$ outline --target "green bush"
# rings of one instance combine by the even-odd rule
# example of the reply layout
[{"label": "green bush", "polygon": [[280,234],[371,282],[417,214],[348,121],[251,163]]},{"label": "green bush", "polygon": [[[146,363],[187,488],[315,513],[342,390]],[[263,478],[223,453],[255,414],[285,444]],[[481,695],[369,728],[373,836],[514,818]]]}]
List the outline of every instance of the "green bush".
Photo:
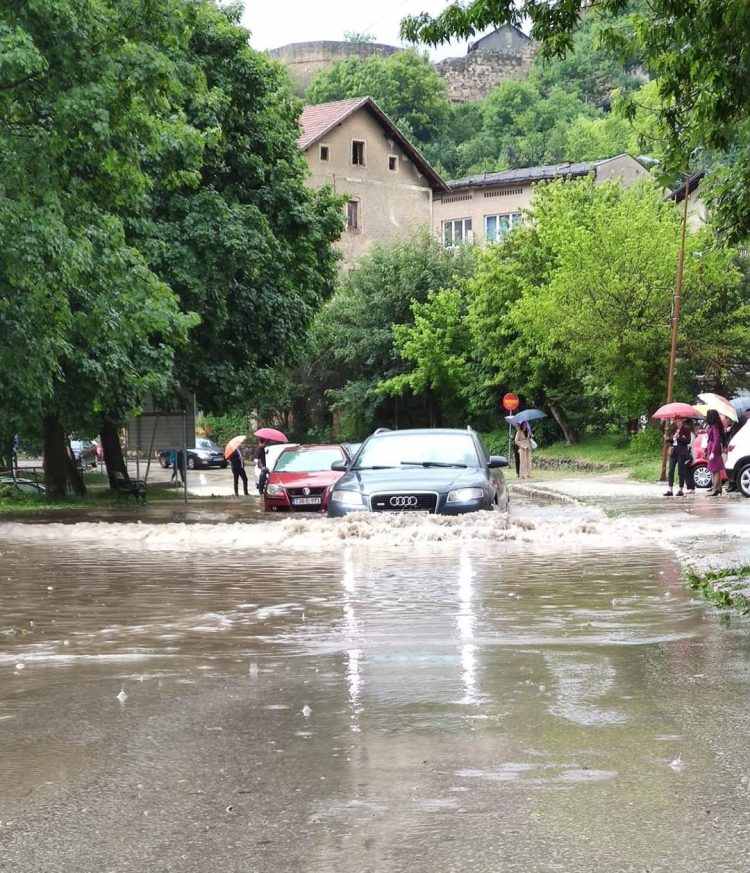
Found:
[{"label": "green bush", "polygon": [[207,415],[200,415],[196,426],[210,439],[223,446],[234,436],[248,433],[248,419],[246,414],[241,412],[232,412],[221,416]]},{"label": "green bush", "polygon": [[636,434],[630,439],[628,447],[631,453],[640,457],[646,457],[658,455],[661,450],[663,437],[662,433],[658,428],[652,427],[648,427]]}]

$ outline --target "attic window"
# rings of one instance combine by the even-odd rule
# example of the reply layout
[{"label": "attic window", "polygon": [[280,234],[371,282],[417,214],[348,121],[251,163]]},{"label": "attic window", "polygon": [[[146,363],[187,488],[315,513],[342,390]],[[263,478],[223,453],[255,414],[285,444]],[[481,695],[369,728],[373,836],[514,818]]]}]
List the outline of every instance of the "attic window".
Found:
[{"label": "attic window", "polygon": [[352,140],[352,164],[356,166],[365,166],[365,142],[358,140]]},{"label": "attic window", "polygon": [[320,161],[325,162],[329,161],[329,146],[324,144],[320,145],[319,155]]},{"label": "attic window", "polygon": [[395,155],[389,155],[388,160],[388,169],[393,172],[397,172],[398,168],[398,157]]}]

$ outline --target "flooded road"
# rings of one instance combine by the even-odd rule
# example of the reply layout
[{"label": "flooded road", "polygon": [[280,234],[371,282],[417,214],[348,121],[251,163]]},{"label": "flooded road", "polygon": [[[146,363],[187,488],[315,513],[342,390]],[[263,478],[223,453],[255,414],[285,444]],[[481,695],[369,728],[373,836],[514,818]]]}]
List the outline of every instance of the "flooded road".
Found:
[{"label": "flooded road", "polygon": [[495,514],[449,522],[412,518],[343,523],[303,519],[254,524],[6,526],[0,545],[0,869],[22,873],[121,873],[135,871],[313,871],[317,873],[401,871],[742,871],[750,867],[750,753],[746,739],[750,662],[750,620],[723,617],[685,590],[673,552],[655,546],[632,519],[621,525],[583,510],[527,507],[506,527]]}]

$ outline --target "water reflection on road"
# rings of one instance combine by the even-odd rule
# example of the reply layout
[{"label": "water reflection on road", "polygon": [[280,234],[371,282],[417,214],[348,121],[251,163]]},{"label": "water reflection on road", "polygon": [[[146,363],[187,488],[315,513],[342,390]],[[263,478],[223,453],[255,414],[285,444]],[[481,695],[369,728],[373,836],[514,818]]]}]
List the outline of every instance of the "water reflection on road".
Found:
[{"label": "water reflection on road", "polygon": [[745,739],[750,656],[747,622],[735,617],[729,627],[685,590],[672,554],[655,548],[584,543],[577,548],[535,550],[522,543],[454,540],[416,545],[346,541],[321,551],[199,549],[177,552],[96,546],[89,542],[6,543],[0,547],[0,866],[23,871],[262,870],[267,871],[535,870],[746,870],[749,760]]}]

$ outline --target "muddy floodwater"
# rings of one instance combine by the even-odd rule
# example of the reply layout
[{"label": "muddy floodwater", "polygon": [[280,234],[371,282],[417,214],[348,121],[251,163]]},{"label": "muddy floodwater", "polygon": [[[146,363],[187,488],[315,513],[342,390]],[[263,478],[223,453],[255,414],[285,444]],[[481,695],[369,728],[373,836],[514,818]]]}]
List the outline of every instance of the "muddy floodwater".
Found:
[{"label": "muddy floodwater", "polygon": [[449,522],[429,518],[328,521],[315,519],[226,524],[5,525],[0,536],[0,870],[18,873],[287,873],[618,871],[699,873],[750,870],[750,745],[747,732],[750,683],[750,621],[722,615],[686,590],[674,552],[648,536],[654,519],[608,519],[574,507],[518,509],[508,525],[496,514]]}]

